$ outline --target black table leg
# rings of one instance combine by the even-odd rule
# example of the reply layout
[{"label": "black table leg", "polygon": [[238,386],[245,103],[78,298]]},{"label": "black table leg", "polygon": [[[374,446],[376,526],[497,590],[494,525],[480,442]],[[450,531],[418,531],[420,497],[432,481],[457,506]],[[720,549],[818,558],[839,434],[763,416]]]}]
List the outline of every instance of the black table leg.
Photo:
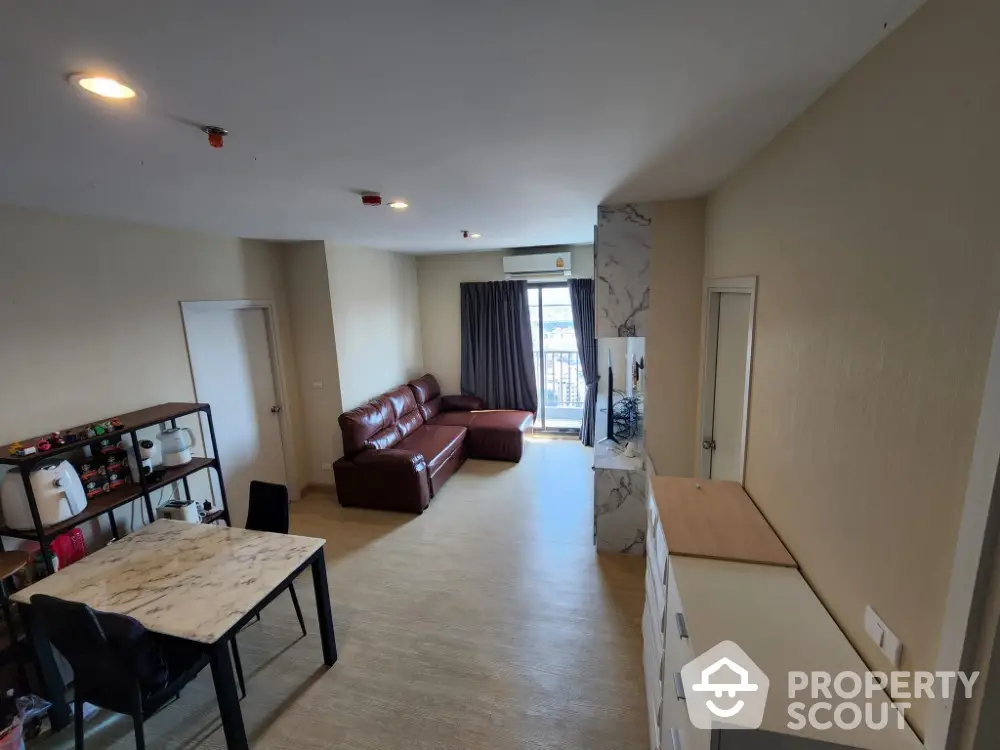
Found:
[{"label": "black table leg", "polygon": [[52,646],[42,630],[32,625],[32,607],[19,604],[18,607],[27,635],[35,654],[44,695],[52,704],[49,715],[53,730],[58,731],[70,723],[71,716],[68,704],[65,699],[65,685],[55,660]]},{"label": "black table leg", "polygon": [[311,564],[319,624],[320,635],[323,651],[324,661],[327,666],[332,666],[337,660],[337,652],[328,586],[324,551],[321,547],[314,556]]},{"label": "black table leg", "polygon": [[228,750],[249,750],[232,664],[228,639],[222,638],[210,647],[211,665],[220,713]]}]

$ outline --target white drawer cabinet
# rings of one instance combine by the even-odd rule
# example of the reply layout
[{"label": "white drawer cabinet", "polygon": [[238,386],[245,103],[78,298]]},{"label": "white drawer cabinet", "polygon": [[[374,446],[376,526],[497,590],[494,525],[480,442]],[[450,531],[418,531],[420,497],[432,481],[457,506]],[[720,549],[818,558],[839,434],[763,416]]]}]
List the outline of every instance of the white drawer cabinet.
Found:
[{"label": "white drawer cabinet", "polygon": [[666,589],[667,600],[665,613],[664,648],[670,655],[671,662],[677,670],[697,656],[691,645],[690,635],[687,625],[687,619],[674,574],[673,566],[669,566],[668,575],[668,583]]},{"label": "white drawer cabinet", "polygon": [[680,667],[672,663],[666,666],[661,726],[660,747],[664,750],[714,750],[712,732],[695,728],[689,721],[682,686],[680,682]]},{"label": "white drawer cabinet", "polygon": [[666,668],[664,642],[667,600],[667,593],[664,583],[666,575],[666,551],[661,528],[658,532],[658,518],[651,498],[647,507],[645,594],[645,604],[642,623],[643,643],[643,662],[650,736],[650,746],[652,750],[661,750],[662,716],[664,692],[663,677]]},{"label": "white drawer cabinet", "polygon": [[[863,724],[853,731],[833,727],[824,731],[808,726],[797,733],[788,729],[788,674],[792,671],[840,673],[846,671],[864,675],[866,667],[796,568],[782,567],[669,555],[666,582],[666,610],[659,718],[660,734],[654,746],[664,750],[834,750],[838,748],[864,748],[868,750],[917,750],[923,746],[909,727],[897,728],[895,709],[888,709],[893,718],[884,730],[871,730]],[[769,678],[771,688],[760,730],[719,729],[699,730],[690,723],[680,672],[686,663],[725,640],[736,642]],[[880,691],[873,699],[879,713],[890,698]],[[808,706],[814,701],[808,694],[796,697]]]},{"label": "white drawer cabinet", "polygon": [[662,679],[665,668],[664,657],[662,646],[662,634],[657,635],[653,621],[654,617],[647,603],[643,616],[642,626],[643,640],[643,664],[651,745],[654,750],[658,748],[659,738],[661,731],[663,694]]},{"label": "white drawer cabinet", "polygon": [[645,592],[646,610],[648,611],[651,622],[651,637],[655,642],[657,649],[662,652],[664,648],[664,628],[666,605],[664,591],[654,583],[651,571],[647,569],[646,573]]},{"label": "white drawer cabinet", "polygon": [[[646,605],[643,619],[644,661],[651,750],[833,750],[837,748],[863,748],[867,750],[918,750],[923,746],[908,726],[898,729],[896,709],[888,708],[890,727],[879,731],[867,728],[819,730],[808,726],[796,733],[788,729],[788,675],[790,671],[865,674],[867,668],[795,566],[795,562],[744,490],[737,483],[654,476],[649,478],[646,525]],[[724,641],[734,641],[770,679],[771,687],[761,728],[753,731],[732,729],[698,730],[691,724],[679,676],[684,665]],[[877,717],[890,699],[880,692],[871,700]],[[815,701],[807,694],[796,697],[808,707]]]}]

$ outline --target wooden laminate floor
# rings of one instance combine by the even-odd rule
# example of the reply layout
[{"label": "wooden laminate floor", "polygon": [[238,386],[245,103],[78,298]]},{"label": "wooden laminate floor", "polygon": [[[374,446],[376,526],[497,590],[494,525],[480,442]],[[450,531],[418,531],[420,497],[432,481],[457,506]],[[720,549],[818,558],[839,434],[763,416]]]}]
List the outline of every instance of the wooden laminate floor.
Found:
[{"label": "wooden laminate floor", "polygon": [[[284,750],[320,748],[351,750],[466,750],[472,748],[591,750],[645,750],[648,746],[641,661],[643,558],[596,555],[592,545],[591,454],[577,443],[564,440],[532,440],[520,465],[469,460],[420,517],[341,508],[328,496],[312,496],[293,505],[292,532],[325,538],[339,661],[332,669],[323,669],[309,572],[296,584],[310,633],[302,639],[288,595],[278,598],[239,638],[250,693],[242,705],[251,746]],[[147,725],[147,744],[153,748],[225,748],[209,669]],[[132,748],[131,721],[102,712],[88,722],[87,748]],[[39,745],[46,748],[72,747],[71,729]]]}]

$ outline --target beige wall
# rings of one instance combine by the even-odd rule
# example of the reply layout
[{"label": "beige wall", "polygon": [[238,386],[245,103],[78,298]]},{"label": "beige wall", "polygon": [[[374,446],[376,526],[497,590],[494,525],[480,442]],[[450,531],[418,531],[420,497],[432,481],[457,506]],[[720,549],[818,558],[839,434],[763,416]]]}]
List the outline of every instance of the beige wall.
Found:
[{"label": "beige wall", "polygon": [[[997,167],[1000,163],[1000,105],[993,72],[1000,69],[1000,5],[993,0],[931,0],[710,199],[705,276],[759,275],[756,336],[750,408],[746,487],[803,567],[804,573],[871,666],[887,665],[862,628],[864,605],[871,604],[904,642],[903,669],[933,669],[949,576],[992,336],[1000,302],[1000,213],[997,209]],[[917,704],[910,714],[918,728],[925,726],[929,707]]]},{"label": "beige wall", "polygon": [[373,397],[423,373],[420,308],[418,301],[416,259],[411,255],[340,245],[326,242],[326,255],[340,385],[341,404],[344,410],[352,409]]},{"label": "beige wall", "polygon": [[[290,390],[298,389],[281,291],[275,284],[278,263],[273,246],[266,243],[144,227],[133,224],[60,216],[0,205],[0,308],[2,312],[0,375],[3,386],[0,443],[19,439],[167,401],[193,401],[195,396],[179,304],[180,300],[275,299],[284,346],[283,359]],[[123,519],[130,519],[130,509],[119,511]],[[192,480],[192,488],[198,495],[201,485]]]},{"label": "beige wall", "polygon": [[706,203],[704,199],[654,203],[652,259],[651,263],[650,328],[646,343],[646,448],[657,472],[664,475],[693,476],[696,472],[696,451],[701,334],[699,325],[703,296]]},{"label": "beige wall", "polygon": [[[560,252],[567,248],[554,247],[535,250],[524,249],[455,254],[441,254],[418,256],[417,262],[420,296],[420,311],[422,323],[422,343],[425,369],[437,377],[445,393],[458,393],[460,389],[461,338],[459,285],[463,282],[503,280],[502,260],[505,255],[535,252]],[[592,278],[594,269],[593,248],[590,244],[568,247],[572,254],[572,276],[580,278]]]},{"label": "beige wall", "polygon": [[320,241],[278,244],[287,293],[290,327],[295,356],[302,416],[298,423],[301,429],[300,473],[303,483],[331,485],[333,481],[332,471],[323,468],[324,464],[331,463],[343,454],[336,417],[342,412],[340,384],[331,307],[331,300],[325,243]]}]

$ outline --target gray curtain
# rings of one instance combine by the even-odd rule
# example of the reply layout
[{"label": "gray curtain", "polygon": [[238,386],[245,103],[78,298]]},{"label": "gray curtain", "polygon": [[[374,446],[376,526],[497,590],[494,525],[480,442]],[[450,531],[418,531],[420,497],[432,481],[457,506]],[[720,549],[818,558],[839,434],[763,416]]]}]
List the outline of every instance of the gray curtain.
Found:
[{"label": "gray curtain", "polygon": [[480,396],[491,409],[517,409],[537,413],[538,399],[533,361],[531,331],[526,281],[461,283],[461,389],[464,394]]},{"label": "gray curtain", "polygon": [[580,436],[584,445],[591,447],[594,443],[595,413],[598,381],[597,360],[597,342],[595,336],[595,296],[593,279],[569,279],[568,284],[575,331],[580,361],[586,385],[585,401]]}]

